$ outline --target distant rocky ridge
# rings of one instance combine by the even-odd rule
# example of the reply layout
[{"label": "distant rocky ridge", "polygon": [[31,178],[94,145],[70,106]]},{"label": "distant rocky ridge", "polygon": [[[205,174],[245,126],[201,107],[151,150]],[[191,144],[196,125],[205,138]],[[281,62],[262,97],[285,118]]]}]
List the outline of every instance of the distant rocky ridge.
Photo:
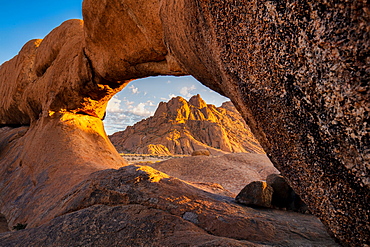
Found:
[{"label": "distant rocky ridge", "polygon": [[118,132],[110,136],[110,140],[119,152],[126,153],[165,154],[190,154],[194,151],[200,149],[208,149],[213,155],[237,152],[260,153],[265,153],[253,135],[242,117],[237,111],[231,102],[224,102],[220,108],[206,103],[199,94],[192,97],[187,101],[181,97],[172,98],[168,103],[161,102],[153,116],[139,122],[123,131]]}]

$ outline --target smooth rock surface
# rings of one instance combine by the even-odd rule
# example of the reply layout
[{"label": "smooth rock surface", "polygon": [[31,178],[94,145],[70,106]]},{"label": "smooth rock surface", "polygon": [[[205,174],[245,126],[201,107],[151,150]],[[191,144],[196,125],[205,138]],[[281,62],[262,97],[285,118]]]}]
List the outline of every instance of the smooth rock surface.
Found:
[{"label": "smooth rock surface", "polygon": [[61,213],[57,206],[63,195],[91,173],[100,170],[122,167],[127,164],[120,156],[110,142],[104,130],[102,120],[108,100],[128,83],[127,81],[113,82],[101,78],[92,71],[91,65],[84,51],[85,40],[84,27],[84,22],[80,20],[70,20],[63,23],[49,34],[42,40],[31,40],[22,49],[17,56],[0,66],[0,127],[24,125],[18,128],[5,127],[0,129],[0,196],[0,211],[7,218],[10,229],[17,224],[25,224],[29,227],[37,226],[49,221]]},{"label": "smooth rock surface", "polygon": [[313,216],[275,210],[260,211],[235,204],[228,197],[224,197],[205,192],[147,166],[138,166],[130,165],[117,170],[110,169],[93,173],[65,194],[61,200],[55,206],[60,209],[61,215],[41,226],[19,231],[0,234],[0,243],[5,246],[69,246],[73,245],[92,246],[105,246],[109,245],[128,246],[132,245],[145,246],[170,246],[180,244],[186,245],[207,246],[221,245],[236,246],[281,245],[285,246],[314,245],[337,246],[325,231],[322,224]]},{"label": "smooth rock surface", "polygon": [[[157,163],[149,164],[147,165],[172,176],[189,182],[198,183],[215,183],[221,185],[221,187],[233,193],[230,197],[235,197],[246,185],[254,181],[264,180],[268,175],[280,173],[278,171],[269,160],[266,155],[261,154],[243,153],[234,153],[217,156],[200,156],[186,157],[179,159],[173,159]],[[193,185],[197,187],[199,185]]]},{"label": "smooth rock surface", "polygon": [[9,128],[0,128],[0,175],[1,179],[0,186],[0,210],[7,218],[10,229],[19,223],[23,224],[27,223],[29,227],[37,226],[49,221],[61,213],[58,208],[62,197],[74,186],[79,183],[93,172],[106,169],[123,167],[127,163],[118,154],[107,138],[103,138],[99,131],[103,129],[101,121],[97,118],[84,115],[73,115],[68,118],[65,114],[61,116],[56,116],[46,119],[31,127]]},{"label": "smooth rock surface", "polygon": [[109,0],[100,1],[92,0],[85,0],[83,3],[83,15],[85,23],[86,43],[85,51],[90,60],[95,73],[111,81],[120,81],[158,75],[185,75],[186,73],[178,64],[176,60],[171,54],[164,43],[163,34],[162,22],[160,18],[160,8],[161,0],[127,0],[123,1]]}]

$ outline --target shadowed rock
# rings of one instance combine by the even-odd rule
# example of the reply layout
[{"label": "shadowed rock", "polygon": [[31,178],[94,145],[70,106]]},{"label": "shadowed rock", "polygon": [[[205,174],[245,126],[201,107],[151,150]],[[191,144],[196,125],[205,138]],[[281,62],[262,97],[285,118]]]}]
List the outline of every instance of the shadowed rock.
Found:
[{"label": "shadowed rock", "polygon": [[204,84],[230,98],[241,113],[271,160],[293,188],[342,244],[356,246],[369,242],[370,191],[369,158],[369,66],[369,4],[364,1],[336,2],[303,0],[275,1],[241,1],[201,1],[185,0],[181,1],[165,1],[161,10],[165,41],[172,53],[186,70]]},{"label": "shadowed rock", "polygon": [[273,191],[273,188],[265,182],[263,181],[254,181],[244,187],[240,192],[235,198],[236,202],[249,206],[264,207],[268,208],[271,207],[271,203]]},{"label": "shadowed rock", "polygon": [[287,209],[304,213],[309,210],[308,209],[305,203],[301,200],[300,196],[296,194],[286,181],[283,176],[276,174],[269,174],[266,179],[267,184],[271,186],[273,190],[271,205],[279,208],[283,208]]},{"label": "shadowed rock", "polygon": [[9,231],[8,224],[8,223],[5,216],[2,214],[0,214],[0,233]]}]

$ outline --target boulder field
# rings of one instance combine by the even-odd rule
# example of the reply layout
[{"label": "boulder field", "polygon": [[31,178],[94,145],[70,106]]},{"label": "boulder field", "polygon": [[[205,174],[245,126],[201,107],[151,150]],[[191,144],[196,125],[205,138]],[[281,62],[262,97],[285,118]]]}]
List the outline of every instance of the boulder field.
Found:
[{"label": "boulder field", "polygon": [[[0,210],[11,226],[28,223],[26,231],[0,234],[1,243],[24,241],[25,245],[62,241],[68,238],[80,243],[78,237],[86,236],[85,242],[92,239],[97,228],[119,234],[134,225],[138,228],[129,239],[148,232],[167,238],[169,245],[173,239],[180,241],[189,230],[195,239],[201,234],[213,235],[202,244],[209,247],[213,243],[238,246],[235,239],[266,243],[249,231],[247,235],[236,229],[226,236],[218,232],[218,225],[204,219],[192,210],[168,209],[174,228],[163,228],[144,217],[147,213],[162,219],[163,208],[153,208],[151,198],[140,199],[141,172],[129,167],[113,170],[126,164],[113,147],[105,133],[101,122],[109,99],[134,79],[158,75],[192,75],[205,85],[230,98],[247,123],[272,162],[312,211],[323,223],[335,239],[343,245],[362,246],[369,243],[370,188],[369,167],[369,24],[370,10],[367,1],[319,1],[301,0],[276,1],[186,0],[179,1],[161,0],[103,0],[84,0],[83,5],[84,20],[68,20],[55,29],[42,40],[32,40],[25,45],[17,56],[0,66],[0,161]],[[88,216],[92,211],[106,220],[105,215],[115,215],[124,208],[132,213],[122,226],[120,222],[110,228]],[[68,222],[79,221],[86,223],[84,229],[92,235],[79,234],[74,230],[66,233]],[[227,230],[231,221],[240,226],[259,223],[250,218],[244,224],[221,215],[218,219]],[[205,200],[196,201],[196,205],[210,205],[207,210],[229,210],[227,205],[217,203],[217,209]],[[134,199],[129,198],[133,190],[121,185],[137,182],[138,190]],[[172,219],[173,215],[192,224],[181,227]],[[108,189],[110,179],[120,180],[115,189]],[[186,203],[187,199],[180,195],[168,201]],[[179,187],[171,185],[172,192],[187,193]],[[126,172],[130,171],[133,180],[123,181]],[[259,229],[277,229],[266,225],[260,225]],[[43,236],[38,230],[50,233]],[[150,228],[152,222],[156,227]]]}]

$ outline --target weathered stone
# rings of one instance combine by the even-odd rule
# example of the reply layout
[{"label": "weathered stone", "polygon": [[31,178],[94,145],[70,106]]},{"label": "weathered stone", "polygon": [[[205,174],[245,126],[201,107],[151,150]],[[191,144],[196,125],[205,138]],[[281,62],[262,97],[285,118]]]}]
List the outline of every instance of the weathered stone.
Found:
[{"label": "weathered stone", "polygon": [[100,1],[90,0],[85,0],[83,3],[83,14],[85,23],[86,43],[86,47],[85,51],[90,60],[95,73],[111,81],[119,81],[157,75],[184,75],[185,73],[180,67],[169,52],[163,40],[163,32],[161,20],[159,15],[161,0],[127,0],[123,1],[109,0]]},{"label": "weathered stone", "polygon": [[[149,164],[148,165],[171,176],[187,181],[191,182],[194,186],[199,187],[198,185],[193,183],[216,183],[234,194],[229,196],[233,198],[248,184],[254,181],[264,180],[268,174],[278,173],[278,171],[264,154],[240,153],[234,153],[218,156],[198,156],[186,157],[179,159],[173,159],[157,163]],[[213,194],[218,192],[212,189]]]},{"label": "weathered stone", "polygon": [[225,246],[258,246],[263,244],[288,246],[303,245],[313,245],[336,246],[324,230],[323,226],[314,216],[298,214],[293,212],[267,211],[260,211],[235,204],[231,201],[197,189],[177,179],[145,166],[136,166],[130,165],[117,170],[110,169],[94,173],[63,195],[62,200],[54,206],[59,208],[61,215],[40,226],[19,231],[0,234],[0,243],[4,246],[131,246],[170,246],[179,245],[212,246],[216,245]]},{"label": "weathered stone", "polygon": [[244,187],[240,192],[235,198],[238,203],[244,204],[248,206],[267,207],[271,207],[271,203],[273,191],[272,187],[265,182],[263,181],[254,181]]},{"label": "weathered stone", "polygon": [[185,212],[182,217],[183,219],[191,222],[195,224],[198,224],[199,223],[198,219],[198,215],[196,213],[190,212]]},{"label": "weathered stone", "polygon": [[175,246],[179,245],[192,246],[261,246],[262,245],[227,238],[210,235],[201,229],[181,218],[156,209],[150,209],[141,205],[114,206],[100,205],[96,205],[73,213],[64,215],[53,220],[49,223],[40,227],[13,233],[0,234],[1,245],[9,247],[28,246],[61,246],[59,247],[79,246]]},{"label": "weathered stone", "polygon": [[206,156],[210,156],[210,152],[207,150],[196,150],[192,152],[191,155],[192,156],[199,156],[201,155]]},{"label": "weathered stone", "polygon": [[70,112],[78,114],[84,114],[103,119],[107,102],[114,94],[122,89],[128,83],[123,82],[111,84],[110,82],[97,77],[91,69],[89,61],[84,52],[84,37],[83,20],[69,20],[56,28],[42,40],[32,40],[25,45],[17,56],[1,65],[0,74],[0,82],[2,86],[1,93],[0,124],[4,125],[17,124],[29,124],[41,118],[60,112]]},{"label": "weathered stone", "polygon": [[37,226],[49,221],[61,213],[57,206],[65,193],[91,173],[99,170],[117,168],[127,164],[119,155],[106,136],[102,122],[108,100],[117,92],[125,86],[128,82],[118,82],[112,83],[99,77],[92,71],[90,63],[84,52],[84,33],[83,20],[69,20],[56,28],[42,40],[34,40],[27,43],[16,57],[0,66],[0,121],[1,127],[5,125],[27,125],[22,127],[13,129],[8,127],[2,128],[0,138],[0,175],[2,179],[0,186],[0,211],[6,216],[10,228],[18,224],[25,224],[29,227]]},{"label": "weathered stone", "polygon": [[278,174],[271,174],[267,176],[266,180],[267,184],[271,186],[274,190],[274,192],[272,196],[272,205],[277,207],[284,208],[292,208],[293,206],[293,197],[294,192],[292,188],[288,185],[283,176],[282,176]]},{"label": "weathered stone", "polygon": [[200,95],[196,95],[190,98],[189,102],[180,96],[173,98],[167,103],[161,102],[153,116],[126,128],[126,130],[115,133],[109,137],[113,144],[119,152],[128,153],[171,154],[191,154],[197,150],[208,150],[209,154],[216,155],[232,152],[241,152],[264,153],[258,142],[250,131],[242,117],[231,103],[224,103],[220,108],[213,105],[207,105]]},{"label": "weathered stone", "polygon": [[271,160],[293,188],[342,244],[356,246],[369,242],[370,193],[369,152],[369,58],[369,4],[365,1],[331,1],[291,0],[287,1],[253,0],[225,1],[221,0],[203,1],[184,0],[180,1],[164,1],[161,12],[165,41],[172,53],[187,72],[211,88],[230,98],[245,119]]},{"label": "weathered stone", "polygon": [[48,221],[61,214],[58,207],[63,196],[74,186],[79,183],[91,173],[96,171],[105,169],[118,168],[127,164],[118,154],[107,138],[103,138],[101,131],[103,127],[99,119],[85,115],[64,114],[62,115],[56,114],[52,117],[47,118],[30,127],[10,128],[0,133],[0,174],[1,178],[0,189],[1,198],[0,203],[0,210],[6,217],[11,228],[19,223],[23,224],[27,223],[29,227],[37,226]]},{"label": "weathered stone", "polygon": [[2,214],[0,214],[0,233],[9,231],[8,224],[8,223],[5,216]]}]

